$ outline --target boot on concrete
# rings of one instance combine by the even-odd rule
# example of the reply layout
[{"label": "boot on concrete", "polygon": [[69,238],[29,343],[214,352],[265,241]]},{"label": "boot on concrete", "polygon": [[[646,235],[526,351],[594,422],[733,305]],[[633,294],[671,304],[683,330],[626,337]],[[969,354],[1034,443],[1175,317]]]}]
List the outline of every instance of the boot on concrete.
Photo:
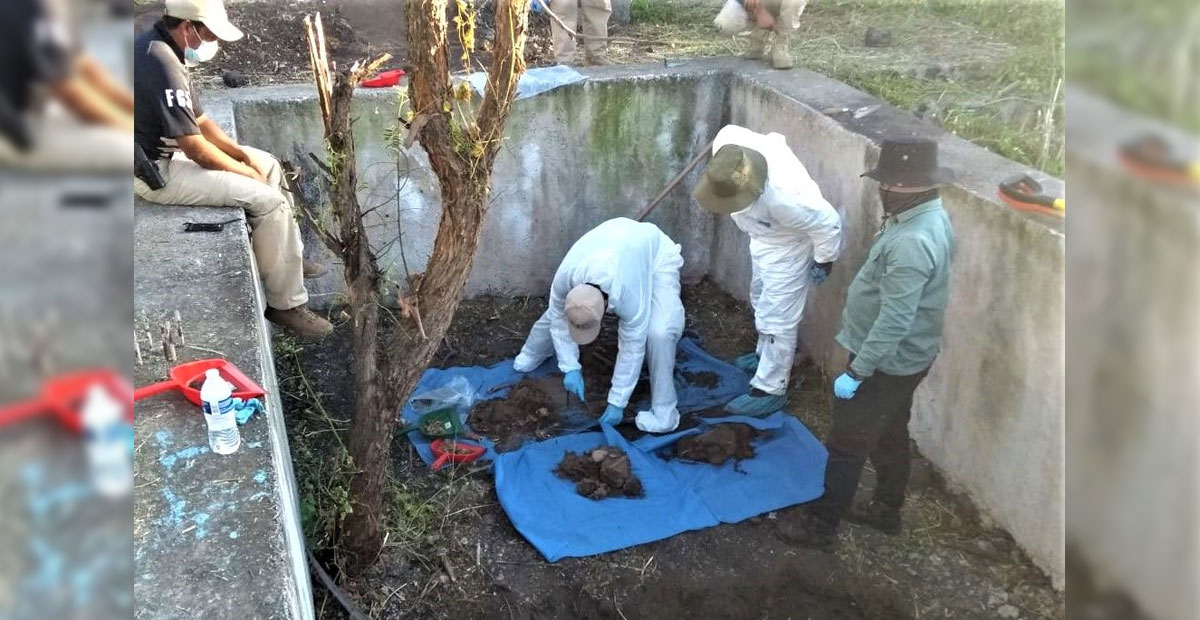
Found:
[{"label": "boot on concrete", "polygon": [[303,263],[302,270],[304,279],[315,279],[325,275],[330,271],[326,265],[314,261],[304,260]]},{"label": "boot on concrete", "polygon": [[791,33],[787,31],[776,33],[774,42],[771,47],[771,63],[773,68],[781,70],[793,69],[794,63],[790,50],[790,43]]},{"label": "boot on concrete", "polygon": [[287,329],[303,339],[320,339],[332,332],[334,328],[330,322],[314,313],[304,305],[285,310],[280,310],[273,308],[268,308],[264,315],[268,320]]},{"label": "boot on concrete", "polygon": [[888,506],[877,501],[873,501],[864,505],[854,505],[844,518],[849,522],[870,527],[885,534],[892,536],[900,534],[902,527],[900,509]]},{"label": "boot on concrete", "polygon": [[744,59],[753,60],[762,59],[766,53],[767,48],[770,35],[770,31],[756,28],[749,36],[748,46],[743,55]]}]

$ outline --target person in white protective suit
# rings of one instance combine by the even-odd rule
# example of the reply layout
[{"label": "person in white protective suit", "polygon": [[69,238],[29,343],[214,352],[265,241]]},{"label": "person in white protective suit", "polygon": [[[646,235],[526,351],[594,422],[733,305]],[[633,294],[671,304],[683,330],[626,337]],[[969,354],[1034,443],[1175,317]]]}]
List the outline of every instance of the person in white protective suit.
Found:
[{"label": "person in white protective suit", "polygon": [[751,299],[758,336],[756,351],[739,357],[734,364],[754,376],[750,383],[752,390],[726,404],[726,410],[733,414],[763,416],[783,408],[796,347],[798,330],[811,282],[822,283],[828,276],[841,248],[841,219],[779,133],[759,134],[741,126],[729,125],[719,131],[713,144],[713,155],[692,195],[704,208],[718,214],[729,214],[738,227],[749,235],[752,266]]},{"label": "person in white protective suit", "polygon": [[680,296],[680,269],[683,264],[680,246],[654,225],[618,217],[601,224],[578,239],[561,262],[552,283],[548,308],[535,324],[514,363],[514,369],[522,373],[534,370],[553,354],[564,376],[563,385],[580,400],[585,400],[585,389],[579,357],[579,345],[592,343],[598,336],[605,310],[619,317],[618,340],[619,348],[605,411],[599,421],[612,425],[620,423],[642,369],[644,359],[648,363],[652,394],[650,410],[637,412],[636,426],[645,432],[660,433],[674,430],[679,422],[674,374],[676,347],[684,326],[684,311]]}]

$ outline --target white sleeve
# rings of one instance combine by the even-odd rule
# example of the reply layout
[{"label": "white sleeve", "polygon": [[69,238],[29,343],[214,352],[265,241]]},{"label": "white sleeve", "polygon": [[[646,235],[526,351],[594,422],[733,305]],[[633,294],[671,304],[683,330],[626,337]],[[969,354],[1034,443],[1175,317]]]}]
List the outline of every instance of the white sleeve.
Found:
[{"label": "white sleeve", "polygon": [[579,347],[570,336],[565,317],[565,298],[571,287],[569,270],[559,269],[552,284],[547,312],[550,323],[550,334],[554,347],[559,368],[564,374],[571,371],[582,369],[579,360]]},{"label": "white sleeve", "polygon": [[818,263],[834,262],[839,257],[841,246],[841,220],[839,215],[827,201],[816,191],[802,191],[791,194],[792,200],[788,202],[778,202],[771,205],[770,214],[772,218],[789,227],[801,231],[811,239],[814,247],[814,260]]},{"label": "white sleeve", "polygon": [[622,408],[626,406],[636,386],[643,365],[652,299],[650,288],[651,283],[648,279],[652,277],[649,268],[641,269],[632,269],[616,275],[623,280],[620,284],[620,298],[615,300],[613,310],[620,319],[618,330],[618,352],[607,402]]}]

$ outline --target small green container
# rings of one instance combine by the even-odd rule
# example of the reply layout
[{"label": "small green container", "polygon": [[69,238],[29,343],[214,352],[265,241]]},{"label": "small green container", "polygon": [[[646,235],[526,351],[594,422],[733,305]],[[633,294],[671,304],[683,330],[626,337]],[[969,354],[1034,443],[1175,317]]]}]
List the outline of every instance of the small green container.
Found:
[{"label": "small green container", "polygon": [[432,411],[421,415],[416,424],[406,426],[399,431],[404,435],[413,431],[419,431],[427,437],[432,438],[463,436],[469,436],[474,435],[466,431],[455,408],[450,406]]}]

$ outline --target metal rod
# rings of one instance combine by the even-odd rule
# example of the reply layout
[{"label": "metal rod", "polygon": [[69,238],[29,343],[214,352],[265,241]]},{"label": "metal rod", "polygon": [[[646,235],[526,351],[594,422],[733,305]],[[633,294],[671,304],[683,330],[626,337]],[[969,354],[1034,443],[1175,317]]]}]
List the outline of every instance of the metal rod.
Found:
[{"label": "metal rod", "polygon": [[686,166],[651,202],[644,207],[637,217],[637,221],[644,221],[663,199],[682,181],[684,177],[704,159],[709,154],[715,141],[715,137],[705,145],[705,146]]}]

